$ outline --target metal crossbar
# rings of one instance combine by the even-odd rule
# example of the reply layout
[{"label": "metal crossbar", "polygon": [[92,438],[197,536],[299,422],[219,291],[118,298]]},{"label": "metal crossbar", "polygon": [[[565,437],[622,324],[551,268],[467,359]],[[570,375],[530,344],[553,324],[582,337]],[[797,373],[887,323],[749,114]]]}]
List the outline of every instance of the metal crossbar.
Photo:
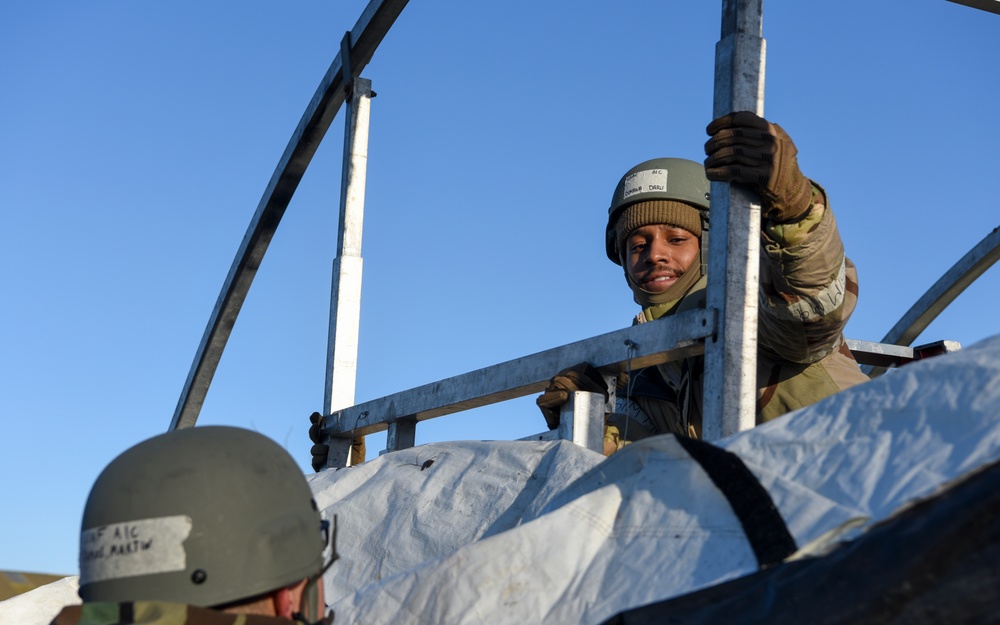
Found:
[{"label": "metal crossbar", "polygon": [[[431,383],[358,404],[336,412],[325,419],[322,431],[333,438],[333,445],[341,444],[345,453],[352,437],[389,430],[388,450],[413,446],[414,427],[417,422],[542,392],[553,374],[574,364],[589,362],[605,375],[625,371],[629,364],[633,370],[704,353],[704,340],[712,335],[717,322],[715,310],[701,309],[612,332]],[[922,349],[850,339],[845,340],[859,364],[889,367],[901,365],[921,358]],[[567,437],[566,433],[555,430],[525,438],[548,440]],[[943,340],[938,348],[939,352],[956,351],[958,344]],[[341,454],[331,452],[330,466],[342,466],[334,460]],[[625,347],[631,345],[631,358],[622,359]],[[603,410],[594,413],[604,419]]]},{"label": "metal crossbar", "polygon": [[[629,364],[634,369],[703,354],[704,346],[702,340],[715,332],[716,318],[713,310],[701,309],[608,333],[442,380],[346,408],[326,417],[322,431],[340,441],[345,453],[350,437],[384,431],[402,421],[406,429],[416,422],[541,392],[555,372],[586,361],[605,374],[624,371]],[[341,455],[332,449],[329,466],[342,466],[335,459]]]},{"label": "metal crossbar", "polygon": [[[393,451],[414,446],[416,422],[542,392],[553,373],[580,362],[591,362],[608,378],[630,367],[641,368],[705,353],[703,340],[710,337],[717,321],[715,310],[698,310],[613,332],[393,394],[340,410],[324,420],[323,432],[331,437],[331,450],[327,466],[344,466],[351,441],[356,436],[388,431],[386,450]],[[525,436],[521,440],[573,440],[600,452],[600,432],[607,408],[599,395],[577,392],[564,408],[560,428]],[[953,341],[942,341],[917,348],[849,339],[845,342],[860,365],[894,367],[938,354],[956,351],[961,347]],[[630,346],[631,359],[620,359],[623,346]]]}]

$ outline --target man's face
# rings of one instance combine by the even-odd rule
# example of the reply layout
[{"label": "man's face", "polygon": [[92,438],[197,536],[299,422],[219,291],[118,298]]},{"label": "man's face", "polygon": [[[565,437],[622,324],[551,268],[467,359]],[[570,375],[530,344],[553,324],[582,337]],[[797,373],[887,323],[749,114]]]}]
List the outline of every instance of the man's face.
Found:
[{"label": "man's face", "polygon": [[700,248],[700,241],[694,234],[684,229],[662,224],[641,226],[633,230],[625,240],[625,267],[630,278],[643,289],[656,293],[664,292],[678,280],[690,267]]}]

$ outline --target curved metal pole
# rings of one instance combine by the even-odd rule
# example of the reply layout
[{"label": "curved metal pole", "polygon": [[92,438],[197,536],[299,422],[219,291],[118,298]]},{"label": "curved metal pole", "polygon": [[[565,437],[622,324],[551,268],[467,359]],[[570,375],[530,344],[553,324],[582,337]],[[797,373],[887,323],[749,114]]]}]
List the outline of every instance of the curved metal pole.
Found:
[{"label": "curved metal pole", "polygon": [[[1000,226],[989,234],[955,264],[911,307],[885,336],[881,342],[896,345],[909,346],[945,308],[975,280],[1000,259]],[[869,377],[875,377],[884,373],[885,367],[867,367],[863,369]]]},{"label": "curved metal pole", "polygon": [[[345,100],[345,93],[341,57],[339,53],[330,66],[306,109],[281,158],[251,221],[225,281],[197,351],[168,430],[194,426],[233,326],[272,237],[304,173],[331,123]],[[351,32],[351,61],[353,74],[358,76],[371,59],[376,49],[406,4],[408,0],[371,0]]]}]

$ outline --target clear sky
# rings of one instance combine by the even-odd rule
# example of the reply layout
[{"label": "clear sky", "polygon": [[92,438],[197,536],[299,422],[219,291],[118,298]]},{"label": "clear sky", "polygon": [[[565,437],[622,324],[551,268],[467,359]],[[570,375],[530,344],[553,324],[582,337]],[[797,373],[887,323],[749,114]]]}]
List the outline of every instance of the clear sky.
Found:
[{"label": "clear sky", "polygon": [[[217,3],[181,2],[6,2],[0,12],[0,207],[4,219],[0,249],[0,569],[75,574],[80,513],[89,488],[105,464],[130,445],[166,430],[216,298],[267,182],[316,87],[365,5],[365,0]],[[627,326],[636,311],[620,270],[603,256],[607,204],[618,178],[635,163],[660,155],[703,159],[704,128],[711,119],[714,49],[719,36],[721,0],[443,3],[411,0],[364,73],[374,87],[364,239],[364,285],[357,400],[366,400]],[[999,224],[997,195],[1000,81],[995,62],[1000,16],[939,0],[765,3],[764,34],[768,45],[765,113],[796,140],[802,170],[827,188],[848,252],[859,268],[862,293],[847,336],[876,341],[949,267]],[[322,407],[331,266],[334,254],[343,126],[339,115],[306,174],[258,272],[198,421],[255,428],[282,443],[308,469],[307,415]],[[531,397],[420,425],[417,440],[515,438],[545,429]],[[994,267],[917,340],[953,339],[967,345],[999,332],[1000,271]],[[370,457],[385,443],[377,435],[370,440]]]}]

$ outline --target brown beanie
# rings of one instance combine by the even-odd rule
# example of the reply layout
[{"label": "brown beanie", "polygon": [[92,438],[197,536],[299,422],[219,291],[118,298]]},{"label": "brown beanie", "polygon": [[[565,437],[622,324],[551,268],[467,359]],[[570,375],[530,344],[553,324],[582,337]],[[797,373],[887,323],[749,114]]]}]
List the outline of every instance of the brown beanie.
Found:
[{"label": "brown beanie", "polygon": [[623,249],[626,238],[635,229],[643,226],[655,224],[663,224],[682,228],[700,237],[702,233],[700,210],[687,203],[673,200],[649,200],[631,205],[624,210],[617,222],[615,228],[616,243],[619,256]]}]

